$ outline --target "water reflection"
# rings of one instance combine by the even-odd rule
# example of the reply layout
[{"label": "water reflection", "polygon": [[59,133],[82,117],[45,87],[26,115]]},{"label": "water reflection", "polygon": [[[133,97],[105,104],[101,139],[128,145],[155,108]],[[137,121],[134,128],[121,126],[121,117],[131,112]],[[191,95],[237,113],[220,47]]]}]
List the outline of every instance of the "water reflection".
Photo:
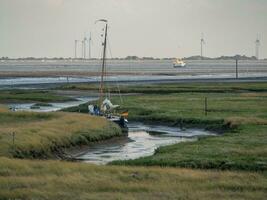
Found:
[{"label": "water reflection", "polygon": [[[137,124],[129,124],[129,134],[128,139],[113,142],[106,144],[99,144],[92,146],[87,150],[83,152],[76,156],[77,159],[82,160],[89,163],[101,164],[105,164],[112,161],[117,160],[135,159],[140,157],[152,155],[154,153],[155,149],[161,146],[164,146],[181,142],[192,141],[196,140],[199,136],[208,135],[215,135],[212,133],[201,130],[194,129],[181,131],[179,128],[168,127],[164,126],[149,126],[139,123]],[[152,131],[153,135],[149,134],[150,131]]]}]

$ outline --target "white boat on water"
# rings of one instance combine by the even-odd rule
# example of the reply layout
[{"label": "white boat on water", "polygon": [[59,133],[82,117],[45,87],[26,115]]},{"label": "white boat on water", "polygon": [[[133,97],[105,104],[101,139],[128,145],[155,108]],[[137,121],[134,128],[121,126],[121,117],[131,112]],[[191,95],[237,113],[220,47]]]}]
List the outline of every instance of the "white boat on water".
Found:
[{"label": "white boat on water", "polygon": [[179,59],[177,58],[173,63],[173,67],[175,68],[186,67],[186,63],[181,59]]}]

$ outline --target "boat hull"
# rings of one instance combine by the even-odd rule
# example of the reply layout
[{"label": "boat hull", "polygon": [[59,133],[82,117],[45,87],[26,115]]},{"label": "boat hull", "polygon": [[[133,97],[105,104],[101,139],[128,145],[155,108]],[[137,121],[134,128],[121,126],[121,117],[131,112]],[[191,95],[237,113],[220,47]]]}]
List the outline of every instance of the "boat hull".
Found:
[{"label": "boat hull", "polygon": [[174,64],[173,67],[176,68],[181,68],[186,67],[186,64]]},{"label": "boat hull", "polygon": [[121,129],[123,134],[128,135],[128,131],[127,120],[123,117],[118,117],[114,118],[109,118],[107,119],[117,124]]}]

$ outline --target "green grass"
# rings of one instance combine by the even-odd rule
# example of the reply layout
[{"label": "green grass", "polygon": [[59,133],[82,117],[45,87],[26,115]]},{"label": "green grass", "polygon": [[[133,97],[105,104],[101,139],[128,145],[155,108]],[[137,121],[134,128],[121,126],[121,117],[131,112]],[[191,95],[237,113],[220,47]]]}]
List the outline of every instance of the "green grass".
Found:
[{"label": "green grass", "polygon": [[[122,135],[120,128],[116,125],[102,118],[89,116],[89,115],[73,113],[41,113],[19,112],[11,112],[1,108],[0,111],[0,156],[23,158],[55,158],[55,156],[61,156],[65,149],[73,146],[86,145],[92,142],[103,140]],[[15,133],[15,143],[13,146],[13,140],[12,133]]]},{"label": "green grass", "polygon": [[[130,114],[129,117],[130,121],[139,120],[149,122],[157,122],[173,124],[173,125],[183,123],[186,125],[201,126],[221,124],[228,118],[237,117],[253,118],[254,120],[265,119],[267,118],[267,92],[263,92],[267,87],[267,83],[247,83],[245,84],[211,84],[198,84],[200,85],[190,84],[185,85],[176,84],[160,85],[161,90],[169,91],[169,88],[173,88],[175,92],[159,94],[149,93],[150,94],[145,93],[137,95],[123,97],[123,103],[121,103],[119,98],[113,98],[112,101],[116,104],[121,104],[121,110],[128,110]],[[79,110],[86,113],[88,112],[87,104],[83,104],[78,107],[67,108],[65,111],[76,112]],[[205,116],[204,106],[206,96],[208,100],[208,115]],[[137,91],[141,91],[146,86],[138,86],[134,89]],[[184,88],[188,88],[186,92],[180,92]],[[221,92],[210,92],[215,90],[221,90]],[[158,85],[153,85],[154,88],[158,89]],[[131,86],[130,89],[124,92],[131,92]],[[261,92],[256,92],[258,87]],[[153,86],[147,86],[148,89]],[[211,86],[214,90],[210,90]]]},{"label": "green grass", "polygon": [[[200,127],[215,130],[223,130],[224,134],[217,137],[206,137],[194,142],[183,143],[159,148],[153,156],[123,162],[117,161],[112,164],[125,165],[129,166],[98,166],[82,163],[75,163],[62,161],[36,160],[17,159],[12,157],[29,158],[52,158],[66,148],[109,138],[121,134],[117,127],[100,118],[96,118],[76,113],[42,113],[10,112],[5,109],[0,108],[0,199],[92,199],[203,199],[207,200],[220,199],[265,199],[267,195],[267,176],[266,172],[267,156],[267,83],[248,83],[244,84],[176,84],[143,86],[124,88],[123,93],[143,93],[142,95],[128,96],[124,98],[121,110],[129,110],[130,120],[140,120],[150,123],[160,122],[175,126]],[[87,105],[85,104],[67,110],[74,112],[80,111],[87,113]],[[204,97],[208,97],[208,116],[204,114]],[[15,147],[12,143],[12,132],[16,132]],[[120,103],[119,97],[113,99],[114,103]],[[180,167],[193,168],[200,169],[183,169]],[[94,90],[96,86],[91,86],[90,90]],[[137,167],[131,165],[143,165]]]},{"label": "green grass", "polygon": [[55,94],[55,93],[49,91],[31,90],[2,90],[0,94],[0,103],[16,103],[35,102],[39,103],[56,102],[61,102],[73,100],[75,99],[71,98]]},{"label": "green grass", "polygon": [[266,133],[267,125],[259,126],[247,125],[239,127],[238,131],[234,132],[229,132],[223,135],[224,136],[203,138],[196,142],[187,142],[169,146],[159,148],[153,156],[145,157],[133,160],[123,161],[116,161],[111,164],[127,165],[158,166],[165,166],[190,168],[207,169],[236,170],[263,171],[267,171],[267,138]]},{"label": "green grass", "polygon": [[66,200],[79,199],[163,199],[184,199],[188,200],[203,199],[207,200],[220,199],[237,199],[248,200],[253,199],[258,200],[265,199],[267,192],[267,175],[263,173],[241,172],[215,171],[192,170],[188,169],[162,168],[155,168],[108,166],[98,166],[80,163],[74,163],[55,161],[34,161],[0,158],[1,167],[0,170],[0,199],[44,199],[55,200],[62,199]]},{"label": "green grass", "polygon": [[[121,93],[136,93],[157,94],[180,93],[187,93],[185,92],[193,93],[191,92],[200,93],[211,93],[209,92],[217,93],[240,92],[246,91],[249,92],[267,92],[266,83],[179,83],[175,84],[157,84],[133,85],[121,85],[119,88]],[[84,90],[99,91],[99,85],[95,84],[87,83],[78,83],[74,84],[70,84],[62,85],[56,89],[69,90]],[[118,92],[118,86],[114,84],[109,84],[108,88],[110,92]]]},{"label": "green grass", "polygon": [[[167,147],[162,147],[158,149],[155,155],[148,157],[127,161],[116,161],[111,164],[134,165],[148,165],[184,167],[205,169],[258,170],[267,170],[267,83],[233,83],[222,84],[216,83],[214,84],[168,84],[145,86],[139,86],[134,88],[134,92],[145,92],[142,94],[124,97],[121,110],[129,110],[129,121],[142,121],[148,123],[165,123],[169,125],[176,126],[202,128],[210,130],[224,132],[220,137],[204,138],[197,142],[177,144]],[[206,117],[204,109],[205,101],[206,96],[208,100],[208,111]],[[82,112],[87,112],[87,105],[80,105],[79,108]],[[114,104],[120,104],[119,98],[113,98]],[[69,108],[69,111],[77,111],[78,107],[74,108]],[[130,86],[127,92],[131,92],[133,88]]]}]

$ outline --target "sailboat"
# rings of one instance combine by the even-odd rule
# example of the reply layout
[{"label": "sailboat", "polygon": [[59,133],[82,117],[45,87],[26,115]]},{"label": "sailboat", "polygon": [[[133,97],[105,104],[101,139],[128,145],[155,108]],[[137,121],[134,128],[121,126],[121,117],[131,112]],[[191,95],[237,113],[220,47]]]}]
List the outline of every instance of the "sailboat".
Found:
[{"label": "sailboat", "polygon": [[88,105],[88,109],[90,114],[93,115],[105,117],[107,119],[119,125],[122,130],[123,133],[128,134],[128,128],[127,124],[128,122],[127,118],[128,116],[128,112],[124,112],[119,114],[114,112],[117,110],[115,109],[121,106],[119,105],[115,105],[111,102],[110,98],[106,97],[104,100],[104,78],[106,71],[106,59],[107,41],[108,21],[105,19],[101,19],[96,21],[96,23],[99,22],[103,22],[105,23],[105,27],[104,31],[105,33],[103,45],[103,55],[102,59],[101,76],[99,92],[99,100],[98,105]]}]

